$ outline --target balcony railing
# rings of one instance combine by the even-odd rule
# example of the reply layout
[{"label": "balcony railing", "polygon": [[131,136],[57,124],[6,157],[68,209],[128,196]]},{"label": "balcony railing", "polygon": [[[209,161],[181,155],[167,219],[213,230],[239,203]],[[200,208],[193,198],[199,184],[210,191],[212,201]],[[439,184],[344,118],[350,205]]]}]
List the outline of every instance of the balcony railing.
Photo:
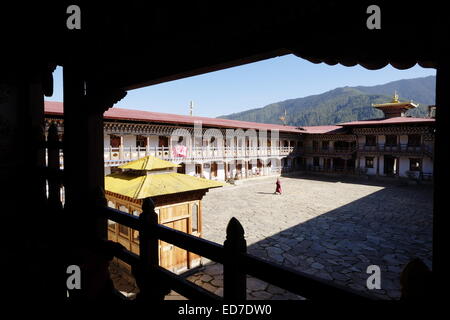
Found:
[{"label": "balcony railing", "polygon": [[426,154],[432,156],[433,151],[433,147],[423,144],[415,146],[410,145],[406,144],[390,145],[383,145],[379,144],[381,145],[369,146],[365,145],[361,145],[358,147],[358,151],[363,152],[382,152],[403,153]]},{"label": "balcony railing", "polygon": [[245,158],[269,156],[286,156],[294,151],[294,147],[253,147],[239,148],[225,147],[221,148],[215,147],[197,147],[187,148],[183,154],[173,148],[167,147],[120,147],[118,148],[108,147],[104,149],[104,158],[105,162],[126,161],[135,160],[149,155],[168,160],[209,160],[229,158]]},{"label": "balcony railing", "polygon": [[[230,301],[239,301],[246,300],[246,276],[251,275],[269,283],[309,299],[334,301],[339,300],[363,301],[376,300],[375,298],[354,290],[340,286],[332,282],[270,262],[248,254],[243,228],[237,219],[231,218],[226,231],[226,241],[222,245],[164,226],[157,223],[157,218],[151,198],[146,198],[142,207],[143,211],[139,217],[106,207],[98,208],[99,212],[106,218],[140,231],[140,256],[133,253],[118,245],[114,254],[119,259],[131,265],[133,273],[140,291],[136,298],[138,302],[161,300],[172,289],[190,300],[213,301],[221,300]],[[158,251],[158,240],[161,240],[219,263],[223,264],[224,289],[223,298],[214,294],[159,266]]]},{"label": "balcony railing", "polygon": [[351,167],[344,168],[346,167],[334,167],[320,166],[308,165],[303,168],[303,170],[311,172],[322,172],[326,173],[347,174],[362,174],[364,173],[364,169],[363,169]]},{"label": "balcony railing", "polygon": [[337,154],[335,155],[344,154],[350,154],[356,151],[356,147],[344,147],[324,148],[318,148],[308,147],[300,150],[300,153],[309,154]]}]

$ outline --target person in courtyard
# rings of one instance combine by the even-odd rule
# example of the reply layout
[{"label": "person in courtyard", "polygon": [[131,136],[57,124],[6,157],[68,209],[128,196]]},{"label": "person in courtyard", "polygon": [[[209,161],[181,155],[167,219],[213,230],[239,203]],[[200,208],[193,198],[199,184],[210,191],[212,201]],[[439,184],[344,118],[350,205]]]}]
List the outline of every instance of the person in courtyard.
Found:
[{"label": "person in courtyard", "polygon": [[276,185],[275,195],[276,194],[280,194],[281,196],[282,192],[281,183],[279,179],[280,178],[277,178]]}]

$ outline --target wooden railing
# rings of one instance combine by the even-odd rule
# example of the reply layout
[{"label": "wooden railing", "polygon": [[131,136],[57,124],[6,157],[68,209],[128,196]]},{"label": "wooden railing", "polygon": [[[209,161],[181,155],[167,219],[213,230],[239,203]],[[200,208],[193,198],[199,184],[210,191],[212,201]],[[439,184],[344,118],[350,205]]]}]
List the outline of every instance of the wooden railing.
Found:
[{"label": "wooden railing", "polygon": [[378,144],[380,145],[369,146],[365,145],[361,145],[358,147],[358,151],[375,152],[381,152],[404,153],[412,153],[432,155],[433,151],[433,147],[423,144],[413,146],[408,144],[388,145],[384,145]]},{"label": "wooden railing", "polygon": [[140,231],[140,257],[121,247],[114,255],[130,265],[140,291],[136,299],[155,299],[162,300],[169,290],[174,290],[188,299],[205,301],[222,300],[222,298],[160,267],[158,259],[158,241],[161,240],[219,263],[223,264],[224,288],[223,300],[246,300],[246,276],[250,275],[304,297],[308,299],[327,300],[371,300],[375,298],[353,290],[339,286],[333,283],[247,254],[243,228],[237,219],[231,218],[226,231],[226,241],[222,245],[172,229],[157,223],[157,217],[152,200],[148,198],[143,201],[143,213],[138,217],[107,207],[98,208],[100,214],[106,218]]},{"label": "wooden railing", "polygon": [[123,147],[116,148],[108,147],[104,149],[104,156],[105,162],[126,161],[135,160],[150,155],[167,160],[195,160],[232,158],[247,157],[270,156],[285,156],[295,151],[293,147],[225,147],[194,147],[187,149],[185,157],[176,155],[170,147]]},{"label": "wooden railing", "polygon": [[344,154],[350,154],[356,151],[356,147],[347,147],[341,148],[343,147],[331,148],[321,148],[305,147],[307,148],[300,149],[299,153],[308,154],[330,154],[332,155],[337,154],[335,155]]}]

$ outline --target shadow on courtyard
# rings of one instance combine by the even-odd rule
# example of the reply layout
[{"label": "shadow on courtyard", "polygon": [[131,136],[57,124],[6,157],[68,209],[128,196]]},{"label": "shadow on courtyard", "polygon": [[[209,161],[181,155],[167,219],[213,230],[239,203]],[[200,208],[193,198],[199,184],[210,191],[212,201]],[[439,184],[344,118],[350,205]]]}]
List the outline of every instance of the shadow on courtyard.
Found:
[{"label": "shadow on courtyard", "polygon": [[[249,246],[248,253],[273,262],[335,282],[339,284],[387,298],[396,299],[400,298],[400,288],[399,279],[401,271],[408,262],[415,258],[421,258],[430,268],[432,252],[432,189],[426,186],[397,186],[395,184],[391,186],[383,184],[383,189],[275,234]],[[368,265],[378,265],[381,269],[381,290],[366,290],[366,281],[369,276],[366,272]],[[339,182],[343,180],[326,177],[323,181],[332,182]],[[363,184],[382,185],[376,181],[368,181]],[[304,210],[301,206],[298,210],[299,214]],[[302,180],[310,178],[302,176]]]},{"label": "shadow on courtyard", "polygon": [[[406,264],[415,258],[421,258],[430,268],[432,255],[432,188],[427,185],[409,185],[402,181],[366,181],[359,179],[332,177],[300,176],[297,178],[336,183],[342,182],[384,187],[382,189],[339,207],[267,237],[248,246],[248,253],[266,260],[331,281],[385,299],[400,299],[400,274]],[[255,279],[249,278],[247,282],[248,288],[248,298],[267,299],[295,299],[299,297]],[[221,293],[222,278],[222,266],[215,263],[207,263],[203,271],[191,280],[213,292]],[[366,273],[368,265],[378,265],[381,270],[381,290],[368,290],[365,284],[370,274]],[[299,215],[307,214],[307,208],[298,207]],[[283,201],[283,196],[273,196],[274,201]],[[255,194],[271,194],[271,193],[254,190]],[[274,218],[284,212],[274,212]],[[303,196],[300,189],[299,197]]]},{"label": "shadow on courtyard", "polygon": [[[432,187],[420,185],[403,185],[394,180],[391,184],[378,181],[366,181],[335,177],[297,176],[302,179],[320,180],[327,182],[342,182],[381,186],[384,188],[344,205],[269,236],[248,246],[248,254],[332,281],[338,284],[378,296],[384,299],[398,299],[400,295],[399,277],[404,266],[414,258],[421,258],[430,268],[432,253]],[[223,270],[221,265],[213,262],[207,262],[203,269],[193,275],[189,272],[188,279],[208,290],[219,295],[223,295]],[[296,299],[301,298],[286,291],[250,277],[247,282],[249,299]],[[381,270],[381,289],[369,291],[366,287],[366,281],[369,276],[366,272],[368,265],[378,265]],[[307,208],[297,207],[299,215],[307,214]],[[282,201],[283,196],[273,196],[274,201]],[[181,298],[173,293],[167,298],[174,299]],[[256,194],[272,194],[255,189]],[[274,212],[274,220],[277,215],[283,212]],[[301,190],[298,196],[302,197]]]},{"label": "shadow on courtyard", "polygon": [[422,181],[418,181],[402,177],[374,176],[376,175],[348,175],[340,173],[328,173],[312,172],[298,171],[284,174],[280,174],[282,178],[298,179],[315,181],[351,183],[372,186],[380,186],[384,187],[389,186],[398,186],[402,187],[407,186],[413,186],[420,185],[426,188],[432,189],[433,185],[431,180]]}]

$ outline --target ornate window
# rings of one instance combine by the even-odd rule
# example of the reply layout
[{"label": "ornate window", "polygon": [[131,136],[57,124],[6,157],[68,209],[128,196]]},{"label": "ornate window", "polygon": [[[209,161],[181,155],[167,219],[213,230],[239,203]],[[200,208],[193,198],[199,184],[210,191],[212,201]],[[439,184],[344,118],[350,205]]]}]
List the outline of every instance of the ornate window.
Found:
[{"label": "ornate window", "polygon": [[119,148],[121,144],[121,137],[116,135],[111,134],[110,137],[110,146],[113,148]]},{"label": "ornate window", "polygon": [[313,145],[312,143],[313,147],[313,151],[318,151],[319,149],[319,142],[315,140],[313,140]]},{"label": "ornate window", "polygon": [[373,168],[374,166],[374,157],[366,157],[365,160],[365,168]]},{"label": "ornate window", "polygon": [[397,146],[397,135],[386,135],[386,139],[385,144],[387,146]]},{"label": "ornate window", "polygon": [[139,136],[136,136],[136,147],[138,147],[145,148],[147,145],[147,137],[141,135],[137,135]]},{"label": "ornate window", "polygon": [[410,171],[422,171],[422,159],[418,158],[411,158],[410,161]]},{"label": "ornate window", "polygon": [[317,166],[318,168],[319,164],[319,157],[313,157],[313,166]]},{"label": "ornate window", "polygon": [[420,146],[421,142],[421,135],[417,134],[411,134],[409,135],[408,136],[408,146],[413,147],[415,147]]},{"label": "ornate window", "polygon": [[364,145],[369,146],[376,146],[376,136],[374,135],[366,135],[366,144]]}]

